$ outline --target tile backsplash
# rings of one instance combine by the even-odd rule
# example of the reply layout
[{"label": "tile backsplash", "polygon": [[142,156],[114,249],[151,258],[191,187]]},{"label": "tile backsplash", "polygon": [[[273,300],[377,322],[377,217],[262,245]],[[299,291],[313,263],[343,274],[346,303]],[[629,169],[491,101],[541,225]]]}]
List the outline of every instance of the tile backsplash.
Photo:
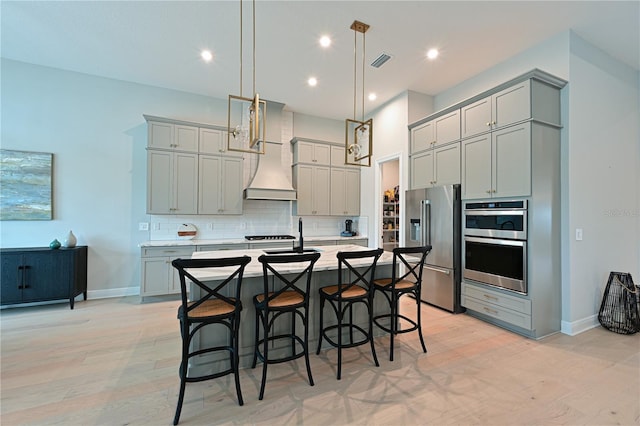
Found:
[{"label": "tile backsplash", "polygon": [[[189,223],[195,225],[197,229],[196,239],[231,239],[242,238],[247,235],[268,235],[283,234],[298,235],[298,216],[292,216],[292,202],[286,201],[254,200],[244,200],[243,215],[215,216],[198,215],[194,216],[190,215],[182,216],[154,215],[150,216],[149,239],[153,241],[162,240],[177,240],[177,228],[184,223]],[[303,216],[304,237],[323,236],[339,236],[344,227],[346,219],[352,219],[355,231],[360,235],[360,230],[367,231],[367,217],[332,217],[328,216],[316,217]]]}]

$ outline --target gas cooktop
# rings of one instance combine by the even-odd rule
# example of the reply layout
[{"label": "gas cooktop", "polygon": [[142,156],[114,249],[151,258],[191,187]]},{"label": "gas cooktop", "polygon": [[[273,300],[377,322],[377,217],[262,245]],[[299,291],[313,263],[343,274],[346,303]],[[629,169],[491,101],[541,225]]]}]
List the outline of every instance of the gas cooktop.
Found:
[{"label": "gas cooktop", "polygon": [[254,235],[252,236],[245,236],[245,239],[252,241],[257,240],[282,240],[295,239],[295,237],[290,235]]}]

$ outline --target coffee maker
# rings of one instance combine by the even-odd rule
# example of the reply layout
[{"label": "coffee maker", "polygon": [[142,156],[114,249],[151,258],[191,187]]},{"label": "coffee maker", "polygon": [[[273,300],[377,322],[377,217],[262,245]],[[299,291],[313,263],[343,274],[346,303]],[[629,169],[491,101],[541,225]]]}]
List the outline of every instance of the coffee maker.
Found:
[{"label": "coffee maker", "polygon": [[341,236],[347,237],[351,237],[356,235],[356,233],[352,230],[353,220],[349,219],[345,220],[345,231],[341,232]]}]

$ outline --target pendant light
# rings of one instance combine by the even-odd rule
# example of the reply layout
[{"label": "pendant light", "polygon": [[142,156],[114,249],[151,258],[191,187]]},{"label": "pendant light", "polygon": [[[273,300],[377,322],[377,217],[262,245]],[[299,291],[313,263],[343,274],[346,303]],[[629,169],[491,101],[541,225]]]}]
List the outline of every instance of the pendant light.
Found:
[{"label": "pendant light", "polygon": [[[366,38],[365,33],[371,27],[367,24],[355,20],[350,28],[354,31],[354,108],[353,119],[346,119],[345,134],[345,164],[370,167],[373,153],[373,122],[371,117],[369,120],[364,121],[364,76],[365,64]],[[361,120],[356,120],[357,104],[357,34],[362,33],[362,101]]]},{"label": "pendant light", "polygon": [[265,143],[266,113],[266,101],[260,99],[255,87],[255,65],[256,61],[255,34],[255,0],[252,0],[252,15],[253,23],[252,27],[253,71],[253,98],[243,97],[243,0],[240,0],[240,95],[228,95],[228,126],[227,147],[228,151],[235,151],[260,154],[264,154]]}]

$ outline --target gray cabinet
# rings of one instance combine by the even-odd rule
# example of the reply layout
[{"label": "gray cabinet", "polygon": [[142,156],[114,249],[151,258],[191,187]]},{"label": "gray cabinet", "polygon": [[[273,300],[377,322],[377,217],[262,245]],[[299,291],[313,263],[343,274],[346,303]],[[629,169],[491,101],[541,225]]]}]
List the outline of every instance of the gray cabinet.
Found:
[{"label": "gray cabinet", "polygon": [[446,114],[438,116],[427,122],[411,129],[411,142],[410,147],[413,154],[439,145],[443,145],[460,139],[460,111],[457,109]]},{"label": "gray cabinet", "polygon": [[293,167],[293,185],[297,192],[297,199],[294,205],[294,214],[299,216],[312,215],[330,215],[330,167],[318,166],[314,166],[303,164],[298,164]]},{"label": "gray cabinet", "polygon": [[298,140],[294,145],[293,156],[294,154],[294,163],[302,163],[318,165],[324,165],[329,166],[331,163],[331,158],[330,145],[323,144],[307,141],[302,141]]},{"label": "gray cabinet", "polygon": [[142,248],[141,267],[142,265],[142,279],[140,293],[141,296],[154,296],[180,293],[180,284],[178,274],[171,264],[174,259],[181,258],[190,258],[194,250],[194,246],[170,247],[146,247]]},{"label": "gray cabinet", "polygon": [[198,173],[199,177],[198,188],[198,213],[214,215],[223,214],[242,214],[243,208],[242,188],[243,184],[243,158],[208,155],[199,155],[199,162]]},{"label": "gray cabinet", "polygon": [[149,149],[147,153],[147,214],[197,214],[198,191],[198,155],[193,153],[168,151]]},{"label": "gray cabinet", "polygon": [[445,145],[438,146],[410,156],[410,168],[411,172],[410,181],[410,186],[412,189],[425,188],[450,184],[459,184],[461,179],[460,174],[461,161],[460,160],[460,142],[456,142]]},{"label": "gray cabinet", "polygon": [[332,167],[330,173],[330,214],[336,216],[357,216],[360,212],[360,169],[338,168]]},{"label": "gray cabinet", "polygon": [[462,141],[462,199],[505,197],[522,197],[531,195],[531,122],[526,122]]},{"label": "gray cabinet", "polygon": [[166,122],[148,121],[148,148],[175,150],[193,152],[198,152],[199,141],[198,137],[199,131],[197,127],[178,124],[174,124]]}]

